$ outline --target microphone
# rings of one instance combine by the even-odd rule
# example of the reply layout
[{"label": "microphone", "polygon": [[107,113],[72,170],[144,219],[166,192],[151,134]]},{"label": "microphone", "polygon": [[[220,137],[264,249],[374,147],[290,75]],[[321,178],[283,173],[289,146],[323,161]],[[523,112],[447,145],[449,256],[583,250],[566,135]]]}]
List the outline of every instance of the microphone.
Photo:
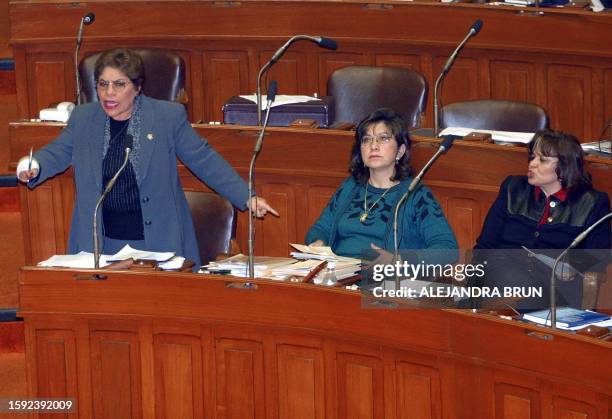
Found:
[{"label": "microphone", "polygon": [[296,35],[292,37],[282,46],[276,51],[268,62],[266,62],[259,72],[257,78],[257,90],[256,94],[257,102],[257,124],[261,126],[261,106],[262,102],[261,87],[261,79],[264,73],[282,57],[292,43],[299,40],[307,40],[315,43],[321,47],[326,49],[335,50],[338,48],[337,42],[329,38],[320,36],[300,35]]},{"label": "microphone", "polygon": [[603,141],[605,141],[604,139],[604,135],[609,128],[610,130],[610,140],[612,144],[612,118],[610,118],[605,125],[597,139],[598,146],[598,150],[601,154],[602,151],[601,146]]},{"label": "microphone", "polygon": [[398,244],[397,229],[398,225],[397,221],[398,217],[399,209],[417,187],[421,179],[433,164],[441,155],[446,153],[452,147],[454,140],[458,136],[446,135],[437,151],[429,160],[409,185],[408,189],[400,199],[396,205],[394,212],[393,235],[394,233],[394,260],[397,260],[398,252]]},{"label": "microphone", "polygon": [[125,138],[125,158],[120,168],[108,182],[103,192],[97,201],[94,209],[93,218],[93,233],[94,255],[94,268],[99,269],[100,250],[99,249],[99,241],[97,225],[97,216],[98,210],[107,195],[113,187],[120,175],[127,165],[129,160],[129,156],[133,146],[133,137],[131,134],[127,134]]},{"label": "microphone", "polygon": [[[256,160],[261,150],[266,129],[268,124],[271,111],[271,106],[275,99],[277,92],[277,81],[271,80],[268,90],[266,113],[264,122],[255,145],[249,169],[248,193],[249,199],[253,196],[253,192],[255,188],[254,173]],[[248,229],[249,230],[248,247],[248,272],[249,278],[255,278],[254,267],[254,243],[255,227],[253,218],[257,215],[250,209]]]},{"label": "microphone", "polygon": [[482,28],[483,24],[482,20],[478,19],[474,23],[470,28],[468,33],[465,37],[453,52],[445,64],[435,83],[434,92],[434,136],[437,137],[439,132],[439,100],[438,95],[439,91],[439,87],[443,79],[450,69],[458,54],[470,38],[479,33]]},{"label": "microphone", "polygon": [[81,94],[80,77],[78,69],[79,59],[79,53],[82,41],[84,25],[89,25],[93,23],[95,19],[95,14],[91,12],[81,18],[79,28],[77,33],[76,46],[74,58],[75,71],[76,93],[76,101],[77,105],[81,105]]},{"label": "microphone", "polygon": [[336,41],[332,40],[332,39],[320,36],[296,35],[291,38],[282,46],[277,50],[269,61],[271,65],[277,62],[281,58],[292,43],[298,40],[307,40],[315,43],[319,45],[320,47],[332,50],[336,50],[338,46]]},{"label": "microphone", "polygon": [[574,248],[588,236],[593,230],[607,219],[612,217],[612,212],[602,217],[575,238],[569,246],[558,256],[553,265],[550,280],[550,306],[551,328],[556,330],[556,295],[555,291],[556,283],[556,268],[561,259],[566,255],[568,251]]},{"label": "microphone", "polygon": [[275,99],[277,92],[277,83],[274,79],[270,83],[267,96],[267,103],[266,107],[267,111],[266,120],[266,124],[264,124],[264,129],[261,130],[259,135],[254,149],[254,153],[257,154],[260,152],[263,143],[264,131],[266,126],[269,119],[269,115],[271,111],[271,106]]}]

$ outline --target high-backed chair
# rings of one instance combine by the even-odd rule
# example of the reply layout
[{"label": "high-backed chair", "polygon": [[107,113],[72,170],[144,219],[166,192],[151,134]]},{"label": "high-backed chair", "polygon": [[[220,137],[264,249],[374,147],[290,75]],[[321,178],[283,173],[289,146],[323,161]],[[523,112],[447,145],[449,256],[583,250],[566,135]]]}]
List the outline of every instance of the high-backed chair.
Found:
[{"label": "high-backed chair", "polygon": [[207,264],[210,260],[215,260],[218,255],[232,253],[233,247],[236,246],[233,242],[236,234],[236,211],[230,202],[224,198],[214,193],[195,191],[186,191],[185,193],[191,211],[202,264]]},{"label": "high-backed chair", "polygon": [[460,127],[491,130],[523,132],[534,132],[548,127],[549,119],[545,110],[537,105],[530,103],[502,100],[487,99],[452,103],[443,107],[440,113],[440,125],[441,129],[448,127]]},{"label": "high-backed chair", "polygon": [[[163,100],[186,102],[184,91],[185,81],[185,65],[183,59],[175,53],[167,50],[155,48],[133,48],[132,50],[142,57],[143,62],[145,78],[143,85],[143,91],[147,96]],[[79,73],[82,85],[82,103],[86,103],[98,101],[94,76],[95,63],[103,52],[98,52],[83,58],[79,64]]]},{"label": "high-backed chair", "polygon": [[361,120],[375,110],[382,107],[392,108],[403,115],[409,127],[420,127],[426,105],[428,87],[427,82],[422,75],[415,71],[401,68],[364,66],[350,66],[336,70],[328,79],[328,95],[334,96],[335,104],[335,119],[336,123],[350,122],[357,125]]}]

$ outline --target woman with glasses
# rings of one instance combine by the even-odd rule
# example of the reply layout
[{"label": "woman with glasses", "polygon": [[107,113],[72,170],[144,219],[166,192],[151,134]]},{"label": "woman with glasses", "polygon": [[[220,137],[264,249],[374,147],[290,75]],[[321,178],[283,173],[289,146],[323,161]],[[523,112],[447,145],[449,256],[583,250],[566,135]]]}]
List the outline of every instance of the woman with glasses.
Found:
[{"label": "woman with glasses", "polygon": [[102,204],[99,231],[103,232],[102,254],[114,254],[126,244],[141,250],[170,251],[195,261],[199,268],[199,253],[189,208],[181,186],[176,163],[177,157],[199,178],[243,211],[248,207],[260,217],[269,212],[278,215],[263,198],[249,197],[246,184],[230,165],[203,139],[199,137],[188,121],[184,107],[180,104],[152,99],[141,93],[144,76],[142,58],[129,49],[115,49],[104,52],[96,62],[94,71],[99,101],[75,108],[66,127],[57,139],[36,153],[33,159],[24,156],[17,168],[17,177],[32,188],[73,165],[76,193],[68,251],[73,254],[82,251],[92,252],[92,222],[95,205],[105,187],[122,165],[126,155],[126,146],[131,149],[127,165]]},{"label": "woman with glasses", "polygon": [[[407,189],[411,181],[410,152],[411,143],[404,119],[396,112],[390,109],[379,109],[365,118],[357,127],[349,169],[350,175],[335,193],[317,221],[307,233],[306,242],[315,245],[328,245],[338,255],[360,258],[365,250],[374,249],[379,253],[394,250],[393,224],[395,206]],[[439,205],[427,187],[419,186],[400,209],[398,217],[398,249],[457,249],[457,241]]]}]

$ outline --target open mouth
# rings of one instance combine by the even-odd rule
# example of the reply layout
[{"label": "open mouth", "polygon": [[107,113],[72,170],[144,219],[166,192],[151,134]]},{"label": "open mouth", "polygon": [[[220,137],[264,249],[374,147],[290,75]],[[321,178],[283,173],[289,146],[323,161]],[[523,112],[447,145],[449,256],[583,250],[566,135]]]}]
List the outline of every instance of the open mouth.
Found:
[{"label": "open mouth", "polygon": [[118,102],[114,101],[104,101],[103,103],[105,108],[108,109],[113,109],[117,107],[118,106]]}]

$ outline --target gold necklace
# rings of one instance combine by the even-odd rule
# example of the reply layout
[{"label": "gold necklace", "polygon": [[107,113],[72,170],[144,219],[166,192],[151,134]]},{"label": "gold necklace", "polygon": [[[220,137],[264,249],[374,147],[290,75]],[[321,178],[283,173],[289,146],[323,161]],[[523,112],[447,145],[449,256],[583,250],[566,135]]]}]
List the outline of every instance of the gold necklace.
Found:
[{"label": "gold necklace", "polygon": [[376,205],[387,193],[392,187],[392,186],[386,189],[378,199],[368,208],[367,205],[368,183],[366,185],[364,197],[364,212],[360,215],[359,219],[361,223],[364,223],[369,215],[369,214]]}]

